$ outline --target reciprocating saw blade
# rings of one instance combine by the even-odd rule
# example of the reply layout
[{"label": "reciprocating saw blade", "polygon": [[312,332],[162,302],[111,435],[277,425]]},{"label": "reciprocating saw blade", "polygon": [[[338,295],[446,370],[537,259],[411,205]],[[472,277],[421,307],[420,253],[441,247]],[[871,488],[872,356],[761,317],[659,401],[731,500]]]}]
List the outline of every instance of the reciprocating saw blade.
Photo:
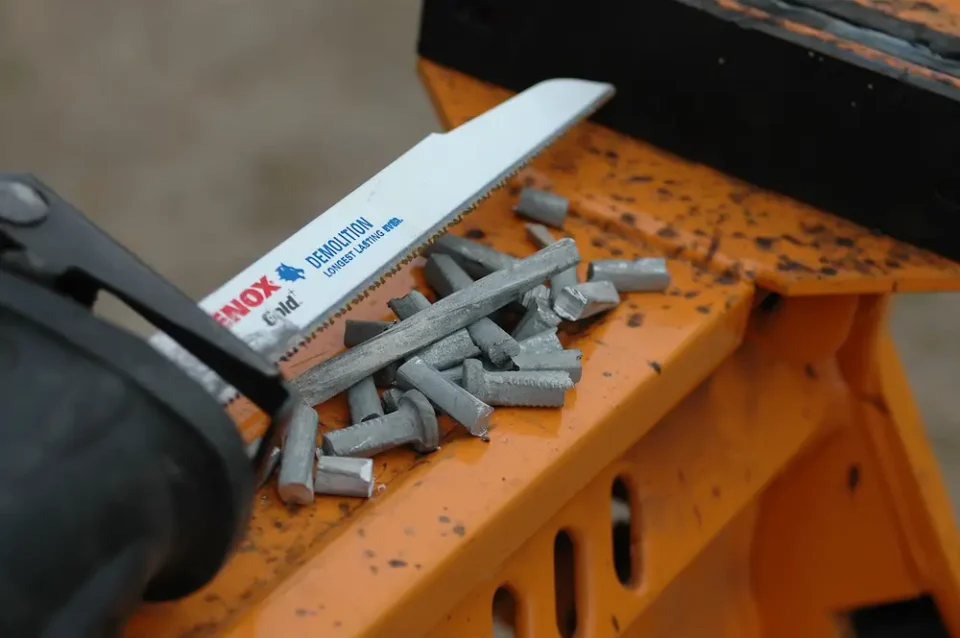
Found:
[{"label": "reciprocating saw blade", "polygon": [[[420,250],[563,133],[605,103],[615,93],[613,85],[576,79],[555,79],[539,83],[450,132],[431,134],[350,194],[201,301],[199,307],[255,349],[275,362],[289,356],[351,305],[416,256]],[[156,333],[149,342],[225,404],[236,397],[236,391],[164,333]]]}]

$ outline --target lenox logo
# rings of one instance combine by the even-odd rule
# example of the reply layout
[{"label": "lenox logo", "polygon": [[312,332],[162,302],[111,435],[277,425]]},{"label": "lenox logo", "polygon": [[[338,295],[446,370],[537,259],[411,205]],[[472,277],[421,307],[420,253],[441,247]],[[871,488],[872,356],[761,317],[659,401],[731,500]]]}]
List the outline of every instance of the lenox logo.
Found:
[{"label": "lenox logo", "polygon": [[258,308],[276,292],[281,290],[280,286],[270,281],[267,276],[264,276],[244,290],[236,297],[213,314],[213,318],[223,325],[228,326],[235,323],[250,313],[252,309]]}]

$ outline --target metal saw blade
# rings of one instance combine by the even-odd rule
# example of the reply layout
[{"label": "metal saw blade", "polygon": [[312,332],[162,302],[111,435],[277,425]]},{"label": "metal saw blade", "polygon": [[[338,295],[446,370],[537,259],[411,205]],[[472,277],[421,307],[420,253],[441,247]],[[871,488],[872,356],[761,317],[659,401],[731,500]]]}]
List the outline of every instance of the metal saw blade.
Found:
[{"label": "metal saw blade", "polygon": [[[537,84],[450,132],[431,134],[347,196],[201,301],[200,307],[273,362],[288,356],[353,302],[415,256],[418,250],[510,177],[553,140],[605,103],[615,93],[613,85],[576,79],[552,79]],[[151,336],[150,343],[182,368],[222,402],[233,400],[237,392],[162,332]]]}]

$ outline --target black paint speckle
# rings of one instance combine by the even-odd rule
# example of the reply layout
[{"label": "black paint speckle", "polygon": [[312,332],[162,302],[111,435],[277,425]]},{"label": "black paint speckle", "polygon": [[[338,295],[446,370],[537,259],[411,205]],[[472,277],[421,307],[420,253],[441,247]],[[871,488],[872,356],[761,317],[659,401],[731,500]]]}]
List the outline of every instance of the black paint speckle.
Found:
[{"label": "black paint speckle", "polygon": [[627,325],[634,328],[642,326],[644,321],[644,315],[641,313],[632,313],[628,318]]},{"label": "black paint speckle", "polygon": [[851,238],[847,237],[836,237],[834,241],[837,246],[846,247],[853,247],[855,244],[855,240]]},{"label": "black paint speckle", "polygon": [[604,377],[612,377],[613,375],[612,373],[608,371],[605,371],[602,373]]},{"label": "black paint speckle", "polygon": [[653,181],[653,178],[651,176],[643,175],[634,175],[625,180],[629,183],[648,183]]},{"label": "black paint speckle", "polygon": [[466,237],[472,239],[481,239],[486,237],[486,233],[482,229],[478,228],[472,228],[467,230],[465,234]]},{"label": "black paint speckle", "polygon": [[692,299],[698,297],[700,293],[699,291],[687,291],[687,292],[683,294],[683,297],[687,299]]},{"label": "black paint speckle", "polygon": [[773,246],[777,239],[773,237],[764,237],[762,236],[754,238],[754,242],[758,249],[763,250],[770,250]]},{"label": "black paint speckle", "polygon": [[619,157],[617,153],[612,150],[608,150],[604,152],[604,154],[608,159],[617,160]]},{"label": "black paint speckle", "polygon": [[777,266],[777,270],[783,272],[793,272],[797,271],[808,272],[813,272],[813,269],[806,265],[791,259],[787,256],[780,254]]},{"label": "black paint speckle", "polygon": [[453,527],[453,532],[459,536],[462,537],[465,535],[466,531],[465,527],[461,524],[458,524]]},{"label": "black paint speckle", "polygon": [[678,235],[677,231],[673,228],[669,226],[664,226],[656,231],[657,236],[669,239],[676,238]]},{"label": "black paint speckle", "polygon": [[654,361],[648,361],[648,365],[658,374],[662,374],[662,368],[660,364],[658,362]]},{"label": "black paint speckle", "polygon": [[620,214],[620,220],[632,226],[636,224],[636,217],[631,213],[625,213]]},{"label": "black paint speckle", "polygon": [[733,270],[729,269],[725,269],[720,275],[715,278],[715,282],[720,285],[733,285],[737,280],[737,276]]},{"label": "black paint speckle", "polygon": [[391,559],[388,563],[389,566],[393,568],[400,568],[407,567],[408,564],[404,561],[399,559]]},{"label": "black paint speckle", "polygon": [[847,477],[847,488],[852,494],[856,491],[860,483],[861,476],[860,475],[860,469],[858,464],[853,464],[848,468]]},{"label": "black paint speckle", "polygon": [[349,515],[351,511],[350,504],[342,502],[337,505],[339,510],[342,515]]},{"label": "black paint speckle", "polygon": [[805,375],[809,378],[814,379],[818,378],[817,372],[812,364],[806,364],[804,369]]},{"label": "black paint speckle", "polygon": [[820,273],[826,276],[834,276],[838,274],[837,269],[829,266],[824,266],[819,269]]},{"label": "black paint speckle", "polygon": [[700,313],[701,314],[708,314],[712,311],[709,305],[701,305],[696,307],[696,311]]},{"label": "black paint speckle", "polygon": [[448,516],[444,515],[440,515],[437,520],[441,523],[448,523],[450,522],[450,518]]},{"label": "black paint speckle", "polygon": [[611,623],[615,631],[619,632],[620,630],[620,625],[619,621],[615,615],[611,615]]}]

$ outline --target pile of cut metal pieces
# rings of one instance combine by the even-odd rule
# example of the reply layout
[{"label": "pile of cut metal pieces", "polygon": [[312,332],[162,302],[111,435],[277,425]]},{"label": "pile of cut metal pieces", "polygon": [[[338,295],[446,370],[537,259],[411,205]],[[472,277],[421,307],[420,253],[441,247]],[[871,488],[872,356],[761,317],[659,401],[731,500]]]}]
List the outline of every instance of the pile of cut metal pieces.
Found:
[{"label": "pile of cut metal pieces", "polygon": [[[664,258],[596,260],[588,264],[586,282],[579,282],[576,268],[581,256],[571,238],[556,239],[548,227],[563,228],[569,201],[550,192],[527,188],[522,191],[514,211],[531,222],[526,224],[527,237],[540,250],[523,260],[467,238],[444,234],[426,249],[425,279],[439,299],[433,303],[417,289],[387,303],[397,320],[387,321],[346,320],[344,342],[348,350],[316,366],[294,381],[303,399],[289,425],[282,450],[273,449],[261,486],[279,465],[278,492],[286,504],[312,504],[315,494],[370,497],[374,489],[372,456],[405,444],[424,454],[439,448],[438,415],[446,415],[472,435],[488,440],[487,432],[495,406],[563,407],[566,393],[581,379],[581,350],[564,349],[556,332],[563,321],[578,322],[617,307],[621,292],[654,292],[666,290],[671,280]],[[352,426],[326,432],[317,446],[318,415],[312,407],[346,391]]]}]

